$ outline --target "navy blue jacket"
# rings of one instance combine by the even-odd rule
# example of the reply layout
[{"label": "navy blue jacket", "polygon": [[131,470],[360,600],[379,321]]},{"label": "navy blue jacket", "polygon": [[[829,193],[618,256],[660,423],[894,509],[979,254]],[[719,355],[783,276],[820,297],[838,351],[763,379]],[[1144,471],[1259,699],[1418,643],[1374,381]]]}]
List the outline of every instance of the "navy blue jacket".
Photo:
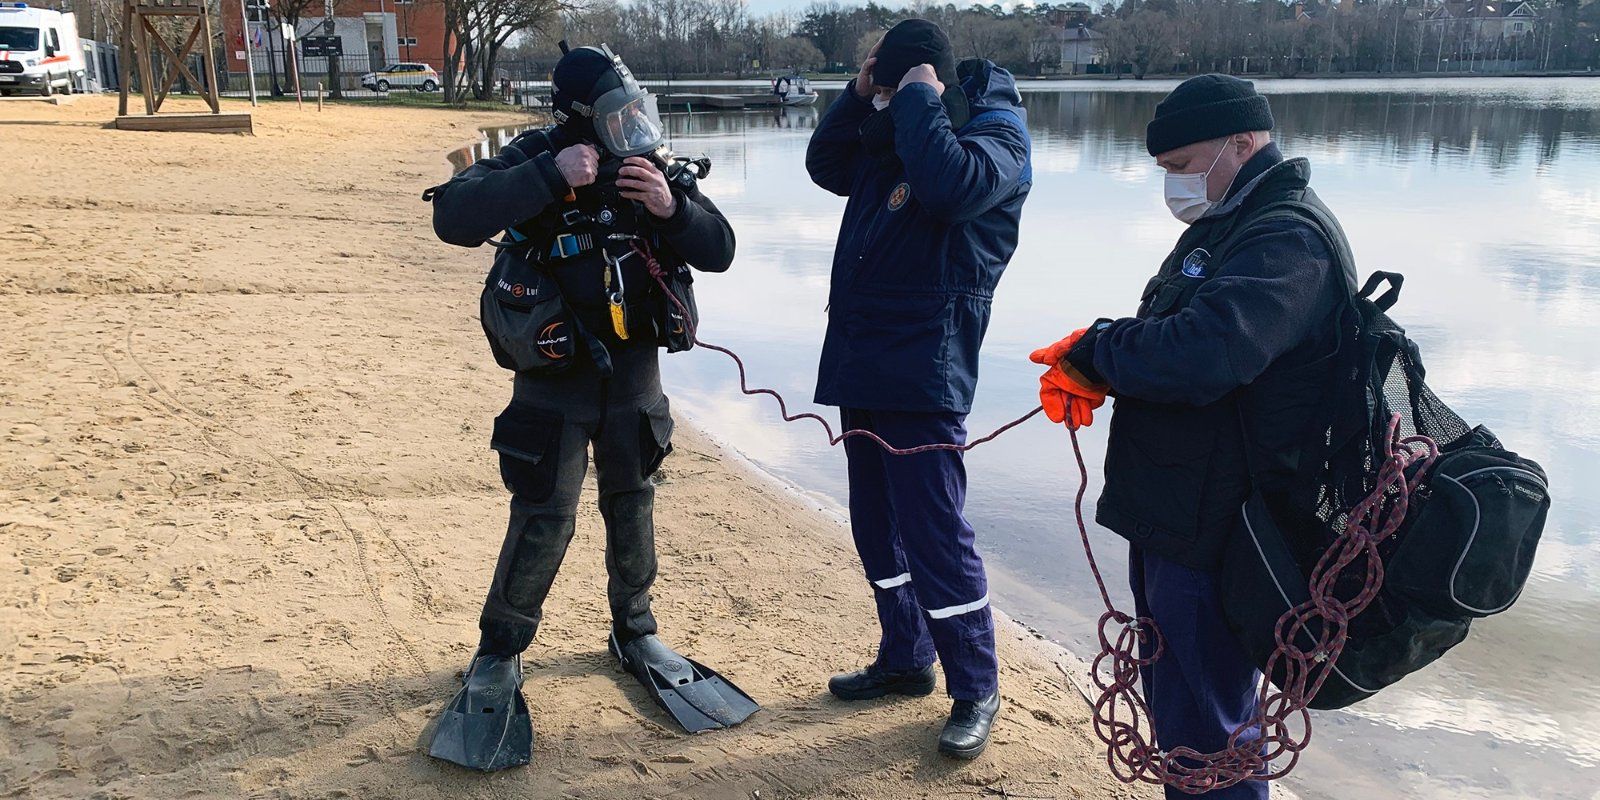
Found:
[{"label": "navy blue jacket", "polygon": [[977,383],[980,346],[988,324],[993,292],[1017,244],[1021,208],[1031,186],[1030,144],[1020,97],[1010,73],[987,64],[962,84],[971,108],[971,121],[955,132],[939,96],[926,84],[913,84],[897,92],[885,112],[893,117],[896,151],[903,168],[887,167],[863,150],[858,129],[875,109],[848,87],[822,117],[807,150],[806,168],[816,185],[847,198],[832,269],[828,324],[821,356],[815,401],[827,405],[877,410],[969,412]]}]

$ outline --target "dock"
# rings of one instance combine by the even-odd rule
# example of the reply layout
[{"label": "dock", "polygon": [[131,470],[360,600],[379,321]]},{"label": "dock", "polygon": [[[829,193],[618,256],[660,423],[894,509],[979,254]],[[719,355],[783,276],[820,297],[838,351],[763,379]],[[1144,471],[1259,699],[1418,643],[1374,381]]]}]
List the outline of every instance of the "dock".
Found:
[{"label": "dock", "polygon": [[[740,110],[778,107],[782,105],[779,97],[771,92],[741,94],[669,93],[655,94],[658,109],[663,112],[686,112]],[[507,103],[528,108],[548,108],[550,101],[549,89],[541,87],[535,89],[519,89],[504,98]]]},{"label": "dock", "polygon": [[771,92],[746,94],[718,94],[670,93],[657,95],[658,108],[663,111],[735,110],[753,108],[766,108],[780,105],[779,97]]}]

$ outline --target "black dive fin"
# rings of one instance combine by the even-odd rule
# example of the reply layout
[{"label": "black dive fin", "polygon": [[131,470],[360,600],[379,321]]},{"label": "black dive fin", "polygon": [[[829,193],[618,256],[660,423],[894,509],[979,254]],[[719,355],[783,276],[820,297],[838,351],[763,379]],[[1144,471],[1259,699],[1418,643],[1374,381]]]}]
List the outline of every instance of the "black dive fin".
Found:
[{"label": "black dive fin", "polygon": [[463,680],[463,685],[439,719],[428,749],[429,756],[476,770],[490,772],[526,764],[530,762],[533,737],[530,715],[520,688],[522,680],[520,656],[507,657],[482,654],[475,656]]},{"label": "black dive fin", "polygon": [[647,635],[620,647],[614,635],[609,646],[623,668],[637,679],[685,731],[692,734],[739,724],[760,709],[759,705],[735,685],[714,671],[673,651],[654,635]]}]

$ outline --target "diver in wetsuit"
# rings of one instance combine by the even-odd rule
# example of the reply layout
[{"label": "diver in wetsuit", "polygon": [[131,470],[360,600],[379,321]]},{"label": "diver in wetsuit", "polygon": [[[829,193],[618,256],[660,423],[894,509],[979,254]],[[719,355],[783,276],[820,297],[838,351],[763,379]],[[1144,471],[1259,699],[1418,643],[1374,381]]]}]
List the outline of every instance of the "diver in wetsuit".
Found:
[{"label": "diver in wetsuit", "polygon": [[[651,477],[671,450],[672,417],[660,382],[658,351],[688,349],[695,320],[689,266],[714,273],[728,269],[736,242],[726,217],[697,188],[698,171],[666,156],[653,100],[608,47],[565,48],[553,74],[554,126],[528,132],[430,192],[436,233],[446,242],[474,248],[488,241],[499,246],[481,301],[482,321],[498,363],[516,372],[511,403],[495,421],[491,442],[512,497],[509,526],[480,619],[480,643],[461,690],[434,732],[430,755],[486,771],[528,762],[532,729],[520,693],[520,655],[536,634],[542,607],[575,529],[575,514],[592,444],[606,538],[612,651],[689,732],[738,723],[759,707],[731,684],[660,643],[649,592],[657,573]],[[660,276],[678,302],[664,292],[652,272]]]}]

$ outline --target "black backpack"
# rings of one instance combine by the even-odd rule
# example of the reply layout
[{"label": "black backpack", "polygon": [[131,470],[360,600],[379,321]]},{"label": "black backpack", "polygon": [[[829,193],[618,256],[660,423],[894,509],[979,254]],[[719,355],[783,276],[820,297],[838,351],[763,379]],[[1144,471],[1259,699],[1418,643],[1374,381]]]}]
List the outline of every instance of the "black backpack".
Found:
[{"label": "black backpack", "polygon": [[[1340,708],[1359,701],[1433,662],[1466,637],[1472,619],[1504,611],[1517,599],[1527,579],[1550,504],[1545,473],[1539,465],[1508,450],[1483,426],[1470,427],[1428,388],[1418,348],[1386,314],[1398,299],[1402,275],[1380,272],[1372,275],[1343,311],[1335,384],[1326,395],[1316,432],[1301,450],[1300,465],[1290,489],[1273,495],[1255,492],[1243,507],[1243,535],[1233,537],[1225,554],[1222,579],[1224,612],[1229,625],[1253,660],[1265,670],[1275,649],[1278,618],[1309,598],[1308,577],[1322,554],[1344,529],[1351,508],[1374,490],[1392,415],[1400,414],[1402,436],[1426,435],[1437,443],[1441,454],[1428,465],[1400,528],[1378,547],[1385,578],[1375,600],[1351,621],[1345,647],[1309,706],[1320,709]],[[1338,577],[1335,593],[1341,599],[1353,598],[1366,583],[1365,567],[1358,561]],[[1281,687],[1286,676],[1281,669],[1270,677]],[[1385,282],[1391,288],[1374,300],[1373,295]],[[1297,645],[1311,647],[1310,633]]]}]

